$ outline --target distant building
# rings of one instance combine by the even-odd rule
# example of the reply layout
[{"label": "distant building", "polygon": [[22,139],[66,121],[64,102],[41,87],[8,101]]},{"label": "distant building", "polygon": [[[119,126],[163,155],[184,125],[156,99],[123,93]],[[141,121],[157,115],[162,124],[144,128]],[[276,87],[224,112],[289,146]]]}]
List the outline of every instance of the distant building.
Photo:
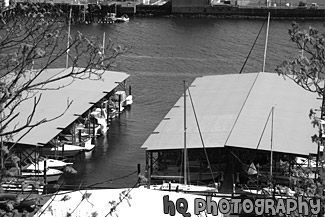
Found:
[{"label": "distant building", "polygon": [[[175,13],[189,13],[193,12],[198,13],[203,13],[205,12],[205,8],[211,4],[211,0],[177,0],[172,0],[172,12]],[[220,1],[218,0],[212,0],[213,1]]]}]

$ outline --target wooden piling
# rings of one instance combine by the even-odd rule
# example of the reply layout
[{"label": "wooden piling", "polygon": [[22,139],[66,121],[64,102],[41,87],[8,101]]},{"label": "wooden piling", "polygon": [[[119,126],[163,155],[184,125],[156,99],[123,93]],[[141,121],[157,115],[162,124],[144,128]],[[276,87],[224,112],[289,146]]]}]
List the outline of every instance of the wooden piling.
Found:
[{"label": "wooden piling", "polygon": [[78,132],[79,145],[82,146],[82,140],[81,129],[79,129]]},{"label": "wooden piling", "polygon": [[47,160],[44,160],[44,173],[43,171],[44,175],[43,173],[44,177],[44,183],[46,186],[47,182],[47,170],[46,172],[47,168]]},{"label": "wooden piling", "polygon": [[120,104],[118,104],[119,114],[121,111],[121,95],[119,95],[118,103]]}]

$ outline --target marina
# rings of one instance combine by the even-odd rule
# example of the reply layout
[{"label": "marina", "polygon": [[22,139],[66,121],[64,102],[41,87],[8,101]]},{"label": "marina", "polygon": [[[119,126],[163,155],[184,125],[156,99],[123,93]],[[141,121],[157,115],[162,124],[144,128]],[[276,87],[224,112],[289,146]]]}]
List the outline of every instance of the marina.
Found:
[{"label": "marina", "polygon": [[[81,30],[99,36],[105,31],[113,40],[134,44],[133,50],[119,57],[123,64],[117,64],[114,71],[108,71],[105,84],[95,85],[88,81],[71,85],[57,92],[48,92],[43,94],[44,104],[39,104],[41,112],[47,116],[56,116],[70,101],[75,103],[61,118],[45,124],[15,142],[20,143],[19,156],[26,164],[26,168],[21,168],[21,175],[38,177],[37,181],[46,183],[56,181],[62,189],[78,189],[77,194],[70,192],[60,199],[70,205],[64,206],[57,201],[51,201],[41,209],[38,216],[61,216],[57,213],[80,215],[85,207],[89,212],[111,212],[123,216],[133,212],[150,216],[150,212],[140,212],[143,195],[161,202],[162,195],[178,198],[174,191],[187,190],[174,182],[184,182],[186,168],[182,169],[181,161],[184,141],[183,134],[183,109],[190,111],[192,106],[189,99],[187,106],[181,106],[184,98],[181,82],[187,79],[199,117],[205,144],[214,160],[209,166],[205,159],[197,128],[194,114],[189,115],[187,125],[188,167],[190,184],[205,183],[212,186],[217,184],[218,191],[211,193],[224,193],[223,197],[233,196],[237,191],[233,186],[239,184],[249,187],[250,179],[242,174],[241,162],[236,162],[236,156],[247,160],[253,150],[266,159],[270,158],[269,153],[274,151],[274,174],[279,173],[278,184],[285,174],[279,168],[281,160],[290,161],[296,156],[308,158],[309,154],[315,154],[318,150],[311,144],[300,149],[294,145],[303,141],[304,145],[311,143],[310,136],[314,131],[306,114],[310,108],[319,106],[319,99],[296,86],[288,85],[283,78],[274,73],[258,72],[261,67],[261,49],[263,42],[259,42],[251,61],[242,75],[238,73],[250,45],[261,25],[261,21],[245,21],[236,26],[233,21],[199,20],[188,19],[136,18],[123,25],[106,25],[99,23],[88,25],[72,25],[72,32]],[[272,71],[272,66],[284,58],[277,53],[281,46],[285,55],[291,54],[293,47],[283,48],[288,41],[282,38],[285,34],[278,34],[273,32],[271,38],[273,46],[266,68]],[[115,209],[114,200],[128,198],[129,188],[135,193],[136,203],[134,207],[127,203],[129,210],[121,215]],[[73,165],[77,172],[73,174],[59,174],[58,179],[50,179],[49,167],[62,169]],[[258,159],[260,167],[245,161],[245,171],[255,168],[252,172],[269,173],[270,162],[264,164]],[[154,190],[130,187],[139,185],[138,175],[148,176],[149,182],[156,181]],[[107,194],[111,195],[103,202],[112,204],[110,210],[100,207],[102,203],[97,199]],[[268,117],[274,112],[274,146],[269,144],[273,137],[268,134],[273,130]],[[289,26],[288,22],[281,23],[274,20],[273,25],[279,26],[276,31],[283,31]],[[63,73],[68,69],[49,69],[47,76]],[[23,186],[17,182],[12,185],[8,182],[6,188],[16,191]],[[127,90],[126,79],[136,88]],[[86,197],[89,207],[79,205]],[[263,138],[261,132],[266,123],[265,133]],[[299,100],[295,97],[298,92],[300,97],[305,100]],[[288,97],[284,100],[280,97],[284,94]],[[49,204],[53,205],[53,210],[48,209]],[[304,126],[292,130],[293,126]],[[67,157],[72,159],[65,165]],[[84,195],[80,203],[80,192]],[[193,195],[187,195],[193,202]],[[203,24],[206,32],[201,32]],[[28,110],[24,106],[20,112]],[[64,160],[57,164],[56,159]],[[265,184],[268,180],[259,180]],[[229,27],[234,32],[228,33]],[[287,137],[293,138],[288,143]],[[233,165],[226,164],[234,161]]]},{"label": "marina", "polygon": [[[52,121],[42,123],[41,127],[35,127],[27,132],[21,131],[13,136],[11,142],[17,145],[12,150],[16,155],[20,157],[20,167],[18,171],[18,176],[27,180],[36,181],[45,185],[49,183],[57,182],[63,174],[62,170],[55,169],[52,167],[63,169],[70,164],[55,159],[61,159],[66,160],[73,157],[81,152],[89,152],[94,149],[96,141],[96,137],[105,135],[111,120],[108,111],[117,116],[122,112],[124,107],[132,105],[132,96],[126,96],[125,90],[115,90],[119,87],[125,87],[126,79],[129,76],[125,73],[111,71],[106,73],[98,81],[95,76],[91,79],[82,79],[72,82],[68,80],[52,82],[45,89],[46,91],[35,93],[41,95],[45,98],[42,102],[37,104],[37,108],[41,110],[34,117],[34,123],[43,117],[52,117]],[[34,82],[41,82],[54,76],[59,77],[73,70],[77,71],[83,69],[77,68],[65,69],[47,69],[45,74],[37,78]],[[20,104],[18,109],[20,113],[28,112],[28,108],[33,105],[33,101],[28,100]],[[22,120],[17,119],[16,121],[7,126],[9,129],[18,125]],[[65,96],[72,101],[67,103],[68,109],[64,111],[67,101],[60,96]],[[90,86],[96,82],[96,86],[90,90],[84,87]],[[15,169],[15,166],[8,164],[7,166],[9,170]],[[58,115],[59,108],[62,108],[64,112]],[[20,118],[25,119],[24,114]]]},{"label": "marina", "polygon": [[[132,44],[137,44],[138,40],[142,43],[137,45],[127,54],[120,58],[126,62],[117,66],[120,71],[128,71],[132,76],[127,80],[134,86],[140,86],[145,89],[133,88],[132,94],[137,100],[130,109],[123,112],[119,119],[113,120],[110,125],[109,133],[104,137],[99,137],[97,141],[99,145],[90,153],[84,153],[75,157],[74,168],[78,171],[78,175],[63,175],[66,186],[90,186],[94,183],[100,183],[92,188],[111,188],[132,186],[137,179],[136,174],[117,182],[114,179],[137,171],[137,163],[141,164],[141,173],[145,172],[146,158],[144,150],[139,149],[179,98],[182,92],[182,83],[184,79],[191,83],[197,76],[216,74],[223,72],[238,72],[250,46],[249,37],[252,41],[261,25],[261,21],[242,21],[237,25],[232,21],[218,21],[202,19],[195,20],[191,19],[180,19],[138,18],[135,23],[130,22],[125,26],[110,26],[109,37],[118,42],[128,41]],[[291,23],[274,21],[271,25],[270,36],[270,49],[266,66],[267,71],[272,71],[272,64],[281,61],[274,46],[284,47],[287,42],[286,37],[287,28]],[[264,40],[260,39],[249,62],[245,67],[243,73],[249,73],[261,67]],[[104,25],[92,25],[82,28],[87,31],[100,35]],[[237,40],[244,44],[233,55],[228,52],[229,47],[235,46]],[[221,33],[236,28],[241,33],[237,36],[233,35],[227,37]],[[196,34],[188,36],[186,42],[178,44],[176,42],[182,41],[185,33],[195,28]],[[186,43],[197,44],[193,49],[198,49],[198,52],[186,47]],[[199,37],[207,37],[209,44],[213,45],[212,52],[206,41],[201,41]],[[163,29],[167,32],[160,36],[158,35],[159,29]],[[292,50],[289,46],[284,52],[287,56]],[[173,42],[162,37],[176,37]],[[182,33],[173,34],[176,30],[173,28],[179,28]],[[149,46],[144,42],[151,41],[155,46]],[[215,38],[208,38],[213,33],[217,34]],[[191,52],[181,53],[180,50],[190,50]],[[133,158],[133,164],[129,163],[128,158]],[[139,37],[133,39],[132,32]],[[200,44],[203,48],[202,52],[198,48]],[[164,43],[168,46],[161,50]],[[167,58],[173,54],[175,58]],[[110,168],[106,165],[115,165]],[[177,49],[169,49],[174,46]],[[215,69],[216,63],[219,68]],[[73,28],[80,28],[80,25]],[[218,59],[217,64],[214,58]],[[140,30],[140,26],[145,29]],[[151,27],[154,31],[150,32]],[[148,67],[143,68],[144,64]],[[207,176],[211,177],[208,172]],[[153,32],[157,32],[156,36]],[[198,67],[202,68],[198,71]]]}]

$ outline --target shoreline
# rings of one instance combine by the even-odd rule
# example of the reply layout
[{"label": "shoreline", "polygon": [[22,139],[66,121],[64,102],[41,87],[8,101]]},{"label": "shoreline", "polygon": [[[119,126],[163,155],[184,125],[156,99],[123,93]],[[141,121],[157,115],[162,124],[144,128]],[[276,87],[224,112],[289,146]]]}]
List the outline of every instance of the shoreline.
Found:
[{"label": "shoreline", "polygon": [[166,18],[175,17],[193,18],[244,19],[265,19],[270,12],[271,19],[280,20],[290,20],[294,19],[299,20],[325,20],[325,8],[309,8],[275,7],[240,6],[228,5],[216,5],[218,6],[204,5],[193,6],[187,5],[173,5],[170,1],[162,5],[127,4],[123,4],[120,2],[115,2],[109,5],[91,4],[44,3],[37,3],[17,2],[17,5],[9,7],[6,10],[2,7],[2,13],[10,15],[12,10],[17,12],[16,6],[19,4],[32,4],[43,5],[48,8],[49,7],[58,8],[62,10],[68,22],[68,18],[70,6],[72,6],[72,16],[73,22],[99,23],[103,20],[107,13],[111,13],[114,11],[119,16],[126,14],[131,17],[168,17]]}]

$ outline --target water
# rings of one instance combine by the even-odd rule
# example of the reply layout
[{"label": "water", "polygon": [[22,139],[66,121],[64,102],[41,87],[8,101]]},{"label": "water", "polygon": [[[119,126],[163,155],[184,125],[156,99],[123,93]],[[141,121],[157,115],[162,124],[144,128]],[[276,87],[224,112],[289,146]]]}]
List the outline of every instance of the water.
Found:
[{"label": "water", "polygon": [[[73,26],[72,31],[78,30],[87,35],[98,36],[100,39],[105,31],[106,36],[116,43],[123,44],[129,47],[128,52],[119,57],[116,67],[111,70],[127,72],[130,76],[127,83],[132,86],[132,94],[134,98],[134,104],[118,118],[113,121],[107,136],[99,139],[97,147],[92,152],[79,155],[74,162],[74,167],[79,173],[75,175],[67,175],[62,178],[66,184],[72,185],[104,187],[108,188],[127,187],[133,186],[137,180],[137,176],[133,174],[125,178],[119,178],[137,171],[137,164],[141,164],[142,173],[144,172],[145,160],[145,151],[139,148],[183,93],[183,79],[190,83],[197,77],[207,75],[213,75],[233,73],[239,73],[262,25],[265,20],[252,20],[173,18],[131,18],[130,22],[115,24],[101,24],[79,25]],[[299,54],[293,43],[289,42],[288,30],[291,25],[292,21],[271,21],[269,35],[266,65],[266,71],[271,72],[285,59],[289,59]],[[266,30],[265,25],[249,58],[242,73],[257,72],[262,70]],[[319,21],[299,21],[303,28],[311,26],[323,31],[323,23]]]}]

